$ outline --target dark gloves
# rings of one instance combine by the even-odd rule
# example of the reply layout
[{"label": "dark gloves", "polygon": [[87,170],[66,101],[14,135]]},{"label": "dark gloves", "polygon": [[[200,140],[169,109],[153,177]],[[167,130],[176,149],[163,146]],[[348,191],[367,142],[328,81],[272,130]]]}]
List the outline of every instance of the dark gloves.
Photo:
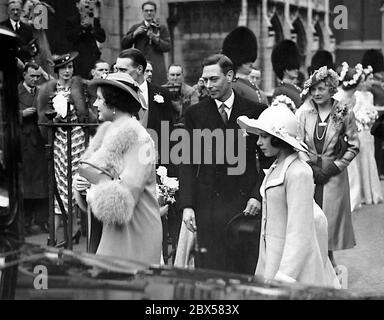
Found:
[{"label": "dark gloves", "polygon": [[340,170],[334,163],[335,162],[331,162],[323,169],[325,173],[325,174],[329,176],[330,177],[338,175],[341,171]]},{"label": "dark gloves", "polygon": [[324,170],[315,164],[308,162],[312,169],[314,178],[314,181],[316,185],[322,185],[326,184],[329,180],[329,177],[325,174]]},{"label": "dark gloves", "polygon": [[337,175],[341,172],[337,166],[332,162],[329,164],[323,169],[311,162],[308,162],[312,169],[314,177],[314,181],[316,185],[323,185],[327,183],[332,176],[336,176]]}]

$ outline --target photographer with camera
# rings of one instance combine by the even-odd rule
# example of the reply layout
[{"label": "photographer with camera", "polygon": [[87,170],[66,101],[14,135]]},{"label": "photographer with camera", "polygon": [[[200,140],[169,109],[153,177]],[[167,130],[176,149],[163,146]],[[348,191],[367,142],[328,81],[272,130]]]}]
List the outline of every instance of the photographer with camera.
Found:
[{"label": "photographer with camera", "polygon": [[175,120],[175,126],[182,126],[183,122],[184,115],[186,111],[190,106],[198,103],[199,99],[198,92],[192,87],[188,85],[184,82],[184,78],[183,69],[181,65],[177,64],[171,64],[168,69],[168,81],[163,87],[167,89],[170,93],[174,110]]},{"label": "photographer with camera", "polygon": [[152,82],[157,85],[161,85],[167,81],[166,76],[166,70],[164,58],[164,53],[170,51],[170,35],[166,25],[160,24],[156,18],[157,5],[150,1],[148,1],[142,4],[142,10],[144,21],[138,24],[133,25],[122,40],[122,50],[134,47],[140,50],[148,60],[152,61],[153,73]]},{"label": "photographer with camera", "polygon": [[100,1],[84,0],[77,0],[76,3],[78,10],[77,14],[67,19],[66,24],[66,32],[67,38],[72,45],[71,50],[79,52],[79,55],[75,62],[75,67],[76,73],[85,79],[89,79],[90,72],[95,64],[96,61],[100,59],[101,54],[97,42],[104,43],[106,39],[106,35],[104,29],[101,28],[100,21]]}]

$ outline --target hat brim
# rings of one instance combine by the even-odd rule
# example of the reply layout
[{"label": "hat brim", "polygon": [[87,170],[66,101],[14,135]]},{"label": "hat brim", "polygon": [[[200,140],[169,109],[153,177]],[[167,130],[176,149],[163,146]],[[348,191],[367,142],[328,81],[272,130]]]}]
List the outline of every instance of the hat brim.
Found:
[{"label": "hat brim", "polygon": [[80,52],[74,51],[69,53],[69,59],[61,63],[56,64],[54,60],[48,60],[52,67],[56,68],[54,69],[60,68],[66,65],[74,60],[78,57],[79,53]]},{"label": "hat brim", "polygon": [[239,117],[237,120],[238,125],[243,129],[250,133],[258,135],[260,133],[256,130],[260,130],[265,132],[280,139],[281,140],[292,146],[293,148],[303,152],[308,152],[308,149],[303,142],[298,141],[297,139],[289,135],[282,135],[278,134],[259,120],[254,119],[250,119],[246,117]]},{"label": "hat brim", "polygon": [[121,82],[116,80],[104,79],[93,79],[95,80],[91,80],[89,84],[89,88],[95,92],[96,92],[98,86],[107,85],[113,86],[118,88],[132,95],[135,100],[141,104],[141,102],[139,98],[138,93],[133,90],[128,84],[126,85]]}]

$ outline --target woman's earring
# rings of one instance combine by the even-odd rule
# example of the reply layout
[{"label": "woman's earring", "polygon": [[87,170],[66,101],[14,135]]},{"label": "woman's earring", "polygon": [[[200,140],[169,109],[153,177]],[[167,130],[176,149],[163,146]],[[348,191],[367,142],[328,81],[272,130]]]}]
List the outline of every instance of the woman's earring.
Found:
[{"label": "woman's earring", "polygon": [[113,112],[113,118],[115,118],[116,113],[116,109],[114,109]]}]

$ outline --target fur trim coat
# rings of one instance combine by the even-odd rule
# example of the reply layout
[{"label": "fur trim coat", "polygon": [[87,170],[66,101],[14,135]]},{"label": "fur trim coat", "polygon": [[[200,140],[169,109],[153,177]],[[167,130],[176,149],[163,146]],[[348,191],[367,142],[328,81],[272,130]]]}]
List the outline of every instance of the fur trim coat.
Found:
[{"label": "fur trim coat", "polygon": [[159,207],[156,195],[155,150],[154,143],[144,127],[135,118],[123,117],[113,122],[107,122],[101,125],[83,157],[87,161],[110,172],[117,179],[102,182],[91,186],[87,193],[87,201],[95,217],[103,222],[103,233],[97,253],[107,255],[119,256],[147,263],[159,263],[162,243],[162,227]]}]

